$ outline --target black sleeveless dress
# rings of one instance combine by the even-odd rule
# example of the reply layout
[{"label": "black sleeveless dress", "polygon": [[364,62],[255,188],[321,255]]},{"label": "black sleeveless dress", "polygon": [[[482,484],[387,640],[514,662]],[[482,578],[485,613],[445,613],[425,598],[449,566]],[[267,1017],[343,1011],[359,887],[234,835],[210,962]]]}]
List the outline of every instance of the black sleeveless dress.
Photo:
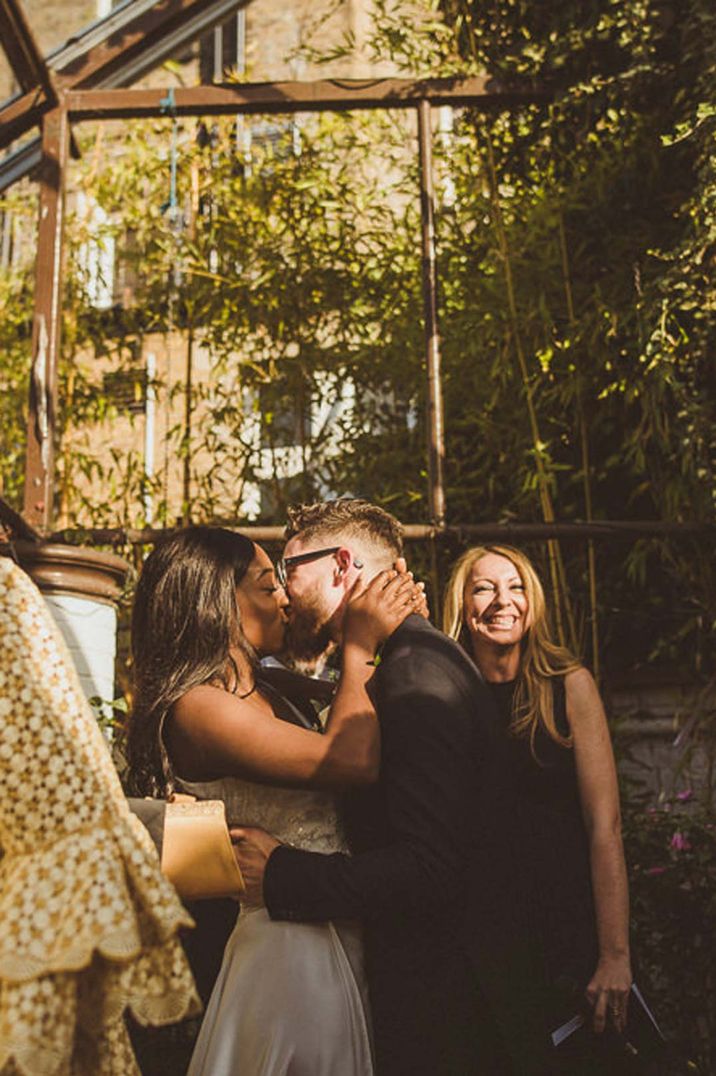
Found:
[{"label": "black sleeveless dress", "polygon": [[[596,967],[598,951],[588,840],[582,816],[573,749],[561,746],[540,726],[532,750],[529,737],[517,737],[510,731],[515,682],[488,684],[498,706],[500,725],[497,748],[486,791],[493,805],[494,830],[483,843],[488,865],[484,899],[485,921],[480,927],[485,971],[494,1012],[515,1059],[516,1073],[550,1073],[563,1071],[559,1059],[566,1050],[555,1051],[550,1035],[584,1007],[584,990]],[[556,726],[562,735],[569,735],[564,678],[552,679]],[[571,1072],[592,1071],[590,1067],[573,1067]]]}]

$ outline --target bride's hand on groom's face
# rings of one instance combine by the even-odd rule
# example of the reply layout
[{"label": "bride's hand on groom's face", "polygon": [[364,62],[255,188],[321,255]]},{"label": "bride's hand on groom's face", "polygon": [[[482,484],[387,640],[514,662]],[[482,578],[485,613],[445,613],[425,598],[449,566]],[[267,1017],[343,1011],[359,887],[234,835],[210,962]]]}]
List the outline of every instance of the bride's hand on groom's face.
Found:
[{"label": "bride's hand on groom's face", "polygon": [[[421,615],[426,619],[429,619],[430,615],[429,607],[427,597],[425,593],[425,585],[421,582],[414,584],[420,592],[416,599],[416,603],[412,611]],[[407,562],[404,557],[398,557],[394,563],[394,568],[400,575],[404,575],[408,573]]]},{"label": "bride's hand on groom's face", "polygon": [[381,571],[366,585],[358,578],[349,592],[343,624],[344,640],[344,649],[355,647],[369,655],[369,661],[409,614],[419,609],[424,597],[420,586],[414,582],[410,573],[390,569]]},{"label": "bride's hand on groom's face", "polygon": [[262,829],[252,827],[230,828],[230,834],[235,856],[245,884],[245,897],[240,898],[253,905],[263,905],[263,881],[266,864],[271,854],[280,842]]}]

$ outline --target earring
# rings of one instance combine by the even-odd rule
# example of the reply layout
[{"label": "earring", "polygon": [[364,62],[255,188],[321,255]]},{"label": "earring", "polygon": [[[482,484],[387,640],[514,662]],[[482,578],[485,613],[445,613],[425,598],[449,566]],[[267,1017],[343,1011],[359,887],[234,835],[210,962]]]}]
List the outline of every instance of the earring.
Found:
[{"label": "earring", "polygon": [[363,566],[363,562],[356,559],[354,559],[354,567],[357,569],[362,569],[364,565]]}]

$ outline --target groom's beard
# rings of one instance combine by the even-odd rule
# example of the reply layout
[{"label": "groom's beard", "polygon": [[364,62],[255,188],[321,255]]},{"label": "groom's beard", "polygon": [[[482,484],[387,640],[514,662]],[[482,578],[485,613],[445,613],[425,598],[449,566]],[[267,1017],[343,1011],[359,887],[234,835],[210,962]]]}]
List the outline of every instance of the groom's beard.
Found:
[{"label": "groom's beard", "polygon": [[334,646],[333,634],[331,628],[330,619],[318,596],[311,601],[303,600],[300,608],[291,604],[289,618],[282,652],[290,665],[305,669],[317,666],[325,660],[326,655]]}]

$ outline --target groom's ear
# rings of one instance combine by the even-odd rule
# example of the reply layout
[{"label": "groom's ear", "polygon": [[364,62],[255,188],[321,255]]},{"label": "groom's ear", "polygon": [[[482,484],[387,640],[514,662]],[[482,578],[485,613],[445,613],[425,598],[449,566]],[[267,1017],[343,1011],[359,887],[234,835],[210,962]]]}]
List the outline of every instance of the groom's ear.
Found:
[{"label": "groom's ear", "polygon": [[345,547],[341,547],[335,554],[336,561],[339,573],[343,576],[348,572],[352,562],[352,555],[349,549]]}]

